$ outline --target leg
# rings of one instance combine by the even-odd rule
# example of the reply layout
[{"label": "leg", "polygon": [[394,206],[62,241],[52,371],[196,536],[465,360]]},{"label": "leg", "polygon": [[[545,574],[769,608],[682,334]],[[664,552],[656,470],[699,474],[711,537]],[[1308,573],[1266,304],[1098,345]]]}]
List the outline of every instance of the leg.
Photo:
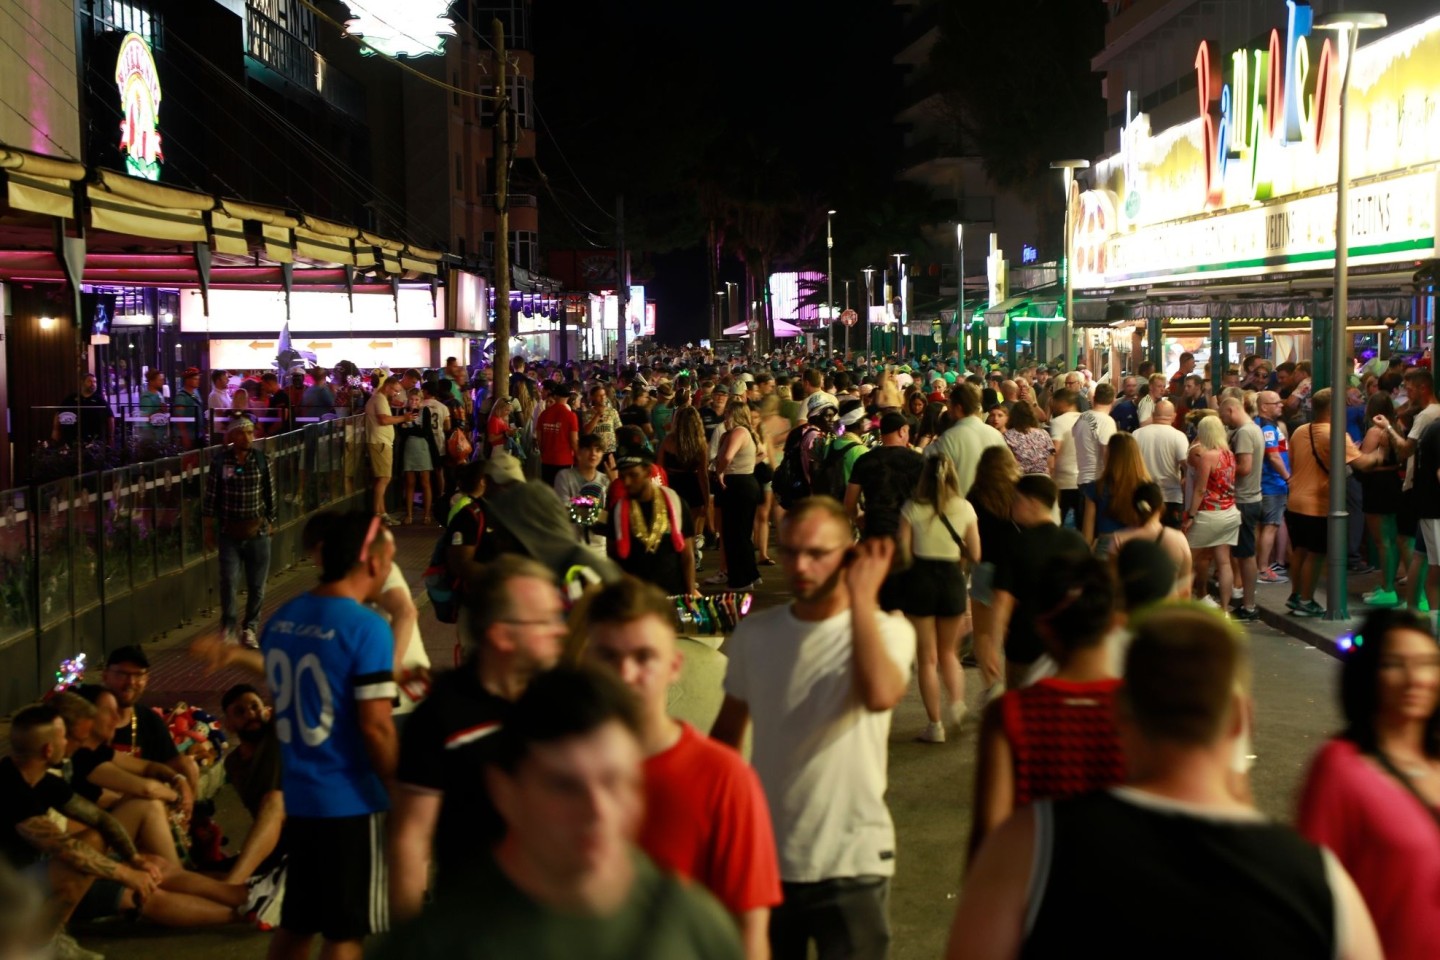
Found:
[{"label": "leg", "polygon": [[271,555],[271,538],[266,535],[255,538],[244,545],[244,555],[248,595],[244,620],[242,624],[244,630],[258,631],[262,614]]},{"label": "leg", "polygon": [[178,868],[180,862],[164,805],[160,801],[128,796],[109,811],[132,838],[140,852],[157,856],[167,864]]},{"label": "leg", "polygon": [[1210,548],[1201,548],[1192,550],[1192,598],[1197,599],[1202,599],[1208,595],[1208,579],[1211,554]]},{"label": "leg", "polygon": [[404,478],[404,495],[405,511],[404,516],[406,524],[413,523],[413,509],[416,480],[416,475],[415,471],[406,470]]},{"label": "leg", "polygon": [[771,910],[769,922],[769,936],[772,960],[806,960],[811,932],[810,897],[819,885],[812,883],[782,883],[783,902]]},{"label": "leg", "polygon": [[825,882],[833,891],[824,906],[823,922],[816,924],[817,960],[884,960],[888,957],[891,938],[888,921],[889,877],[856,877]]},{"label": "leg", "polygon": [[432,519],[431,482],[431,471],[419,472],[419,476],[422,504],[422,517],[428,524]]},{"label": "leg", "polygon": [[268,960],[309,960],[314,935],[289,931],[279,928],[273,932],[267,956]]},{"label": "leg", "polygon": [[764,490],[762,500],[756,513],[754,541],[758,548],[758,555],[761,562],[769,560],[768,551],[770,532],[770,518],[774,497],[773,490]]},{"label": "leg", "polygon": [[932,724],[941,722],[941,701],[936,630],[936,618],[927,616],[919,617],[907,617],[916,630],[917,642],[917,665],[918,685],[927,718]]},{"label": "leg", "polygon": [[355,940],[332,941],[327,939],[322,942],[319,960],[360,960],[363,956],[363,940]]},{"label": "leg", "polygon": [[385,494],[390,479],[387,475],[383,477],[378,477],[374,480],[372,496],[374,514],[383,515],[386,513],[385,506]]},{"label": "leg", "polygon": [[48,942],[70,918],[96,878],[80,872],[61,861],[51,859],[47,865],[50,896],[44,905],[41,934]]},{"label": "leg", "polygon": [[241,562],[239,544],[221,532],[218,537],[219,553],[221,612],[222,628],[227,633],[233,632],[237,625],[236,607],[238,587],[237,582],[241,574]]},{"label": "leg", "polygon": [[964,679],[959,654],[960,641],[963,635],[964,617],[940,617],[936,622],[937,659],[940,677],[946,692],[948,700],[957,715],[963,711],[964,701]]},{"label": "leg", "polygon": [[1268,570],[1272,557],[1272,553],[1275,543],[1276,526],[1268,523],[1262,523],[1259,528],[1257,539],[1257,551],[1256,564],[1258,570]]},{"label": "leg", "polygon": [[1234,585],[1233,573],[1230,560],[1230,546],[1222,544],[1212,548],[1216,564],[1222,608],[1228,608]]},{"label": "leg", "polygon": [[[140,916],[159,925],[178,928],[222,925],[237,922],[239,918],[235,909],[205,898],[186,893],[180,893],[159,889],[139,905]],[[133,893],[128,891],[122,904],[125,910],[133,909],[136,905]]]},{"label": "leg", "polygon": [[1313,601],[1316,584],[1317,565],[1313,562],[1315,555],[1308,550],[1292,545],[1292,578],[1295,582],[1297,595],[1304,601]]},{"label": "leg", "polygon": [[994,634],[994,615],[991,606],[972,599],[972,614],[975,658],[981,670],[983,683],[986,688],[992,687],[1002,678],[1003,672],[1001,650],[1001,639]]}]

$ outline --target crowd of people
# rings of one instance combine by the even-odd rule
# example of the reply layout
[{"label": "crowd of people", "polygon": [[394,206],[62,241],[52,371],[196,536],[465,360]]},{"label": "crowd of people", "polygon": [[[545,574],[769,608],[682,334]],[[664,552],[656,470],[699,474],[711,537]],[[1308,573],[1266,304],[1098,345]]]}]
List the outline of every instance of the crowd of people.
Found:
[{"label": "crowd of people", "polygon": [[[194,655],[255,674],[223,695],[225,719],[240,741],[224,763],[253,821],[237,855],[217,873],[188,869],[174,844],[196,805],[197,772],[139,703],[149,670],[143,650],[114,651],[97,683],[17,713],[0,775],[5,860],[39,886],[45,907],[24,933],[62,957],[92,957],[65,932],[68,922],[134,913],[167,924],[273,923],[272,958],[307,957],[318,938],[327,957],[428,957],[880,958],[890,955],[889,890],[897,865],[896,829],[886,801],[891,715],[915,679],[926,718],[915,739],[941,749],[979,715],[970,850],[947,957],[1054,956],[1083,944],[1087,925],[1124,902],[1128,922],[1104,949],[1113,955],[1427,957],[1440,953],[1440,650],[1419,610],[1434,599],[1424,556],[1440,549],[1440,415],[1428,366],[1396,363],[1346,391],[1351,464],[1364,521],[1351,544],[1325,541],[1332,390],[1311,390],[1306,366],[1248,358],[1213,394],[1186,353],[1172,378],[1146,368],[1115,379],[1033,366],[1004,372],[956,362],[820,364],[796,355],[746,366],[677,350],[624,371],[515,362],[501,391],[482,369],[374,376],[364,407],[373,499],[366,510],[312,516],[303,532],[319,581],[264,621],[229,602],[221,635],[197,642]],[[1248,759],[1253,710],[1244,622],[1256,619],[1256,583],[1292,581],[1294,615],[1314,617],[1318,557],[1340,548],[1389,572],[1341,672],[1344,727],[1315,757],[1293,829],[1264,820],[1249,802]],[[771,576],[786,602],[727,620],[722,701],[708,731],[674,719],[668,695],[684,674],[686,612],[757,590]],[[416,517],[437,535],[424,585],[441,623],[457,623],[456,667],[432,672],[392,530]],[[274,492],[237,426],[206,506],[223,523],[272,524]],[[393,513],[392,466],[417,475]],[[980,702],[966,705],[965,657],[980,675]],[[220,535],[245,544],[264,534],[220,526]],[[1404,558],[1410,607],[1395,594]],[[455,432],[472,448],[452,458]]]}]

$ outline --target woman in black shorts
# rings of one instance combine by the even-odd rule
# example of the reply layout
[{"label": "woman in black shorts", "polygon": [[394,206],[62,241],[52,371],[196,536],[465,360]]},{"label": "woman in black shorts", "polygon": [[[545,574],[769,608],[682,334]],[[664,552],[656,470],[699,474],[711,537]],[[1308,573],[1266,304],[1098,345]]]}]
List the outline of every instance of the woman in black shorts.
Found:
[{"label": "woman in black shorts", "polygon": [[1364,518],[1371,541],[1376,545],[1383,580],[1378,588],[1363,595],[1362,600],[1369,606],[1394,606],[1400,603],[1395,587],[1397,566],[1401,564],[1408,566],[1410,551],[1409,537],[1398,531],[1396,515],[1401,503],[1402,485],[1402,464],[1396,453],[1390,431],[1375,425],[1375,416],[1384,416],[1389,422],[1396,419],[1392,399],[1388,393],[1381,391],[1372,395],[1366,406],[1363,423],[1370,425],[1361,441],[1361,452],[1366,454],[1383,449],[1384,457],[1381,465],[1370,471],[1356,472],[1361,489]]},{"label": "woman in black shorts", "polygon": [[685,405],[675,410],[670,430],[659,447],[659,460],[666,473],[669,486],[691,507],[697,541],[706,526],[710,491],[708,482],[709,470],[708,446],[700,414],[693,406]]}]

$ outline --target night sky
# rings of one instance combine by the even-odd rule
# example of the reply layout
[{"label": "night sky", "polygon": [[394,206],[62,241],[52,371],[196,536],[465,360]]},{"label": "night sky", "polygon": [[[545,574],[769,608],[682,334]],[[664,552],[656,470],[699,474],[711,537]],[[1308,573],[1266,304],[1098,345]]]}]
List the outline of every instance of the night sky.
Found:
[{"label": "night sky", "polygon": [[[704,336],[712,292],[705,265],[703,219],[695,213],[694,183],[710,178],[735,179],[735,167],[795,185],[839,210],[836,245],[844,212],[890,189],[900,140],[892,119],[899,105],[900,74],[893,64],[903,12],[888,0],[772,0],[690,5],[644,0],[599,4],[538,0],[534,6],[536,104],[545,125],[537,125],[540,164],[554,194],[541,187],[541,239],[549,247],[582,246],[580,236],[608,249],[613,243],[615,196],[625,193],[628,229],[646,233],[647,261],[631,260],[658,305],[659,339],[676,343]],[[732,255],[723,259],[721,278],[740,282],[744,270]],[[819,243],[809,253],[823,271],[823,223]]]}]

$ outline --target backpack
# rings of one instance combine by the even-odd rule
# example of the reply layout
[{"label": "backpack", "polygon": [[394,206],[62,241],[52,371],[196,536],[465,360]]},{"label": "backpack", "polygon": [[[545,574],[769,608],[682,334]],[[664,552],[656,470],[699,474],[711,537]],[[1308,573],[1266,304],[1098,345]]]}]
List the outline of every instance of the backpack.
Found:
[{"label": "backpack", "polygon": [[859,445],[852,443],[843,443],[838,437],[830,439],[823,455],[812,468],[811,477],[811,496],[827,496],[844,503],[848,481],[846,475],[846,456],[850,449]]},{"label": "backpack", "polygon": [[[422,575],[422,581],[438,621],[447,624],[454,624],[458,622],[464,596],[464,588],[460,578],[449,571],[446,552],[451,544],[451,533],[447,527],[439,536],[432,550],[429,565]],[[463,509],[468,509],[476,516],[477,520],[481,518],[481,507],[473,501],[464,505]]]},{"label": "backpack", "polygon": [[801,462],[802,453],[801,446],[806,429],[816,429],[803,424],[792,429],[785,440],[783,456],[779,465],[775,468],[772,478],[772,488],[782,507],[788,509],[811,494],[811,484]]}]

